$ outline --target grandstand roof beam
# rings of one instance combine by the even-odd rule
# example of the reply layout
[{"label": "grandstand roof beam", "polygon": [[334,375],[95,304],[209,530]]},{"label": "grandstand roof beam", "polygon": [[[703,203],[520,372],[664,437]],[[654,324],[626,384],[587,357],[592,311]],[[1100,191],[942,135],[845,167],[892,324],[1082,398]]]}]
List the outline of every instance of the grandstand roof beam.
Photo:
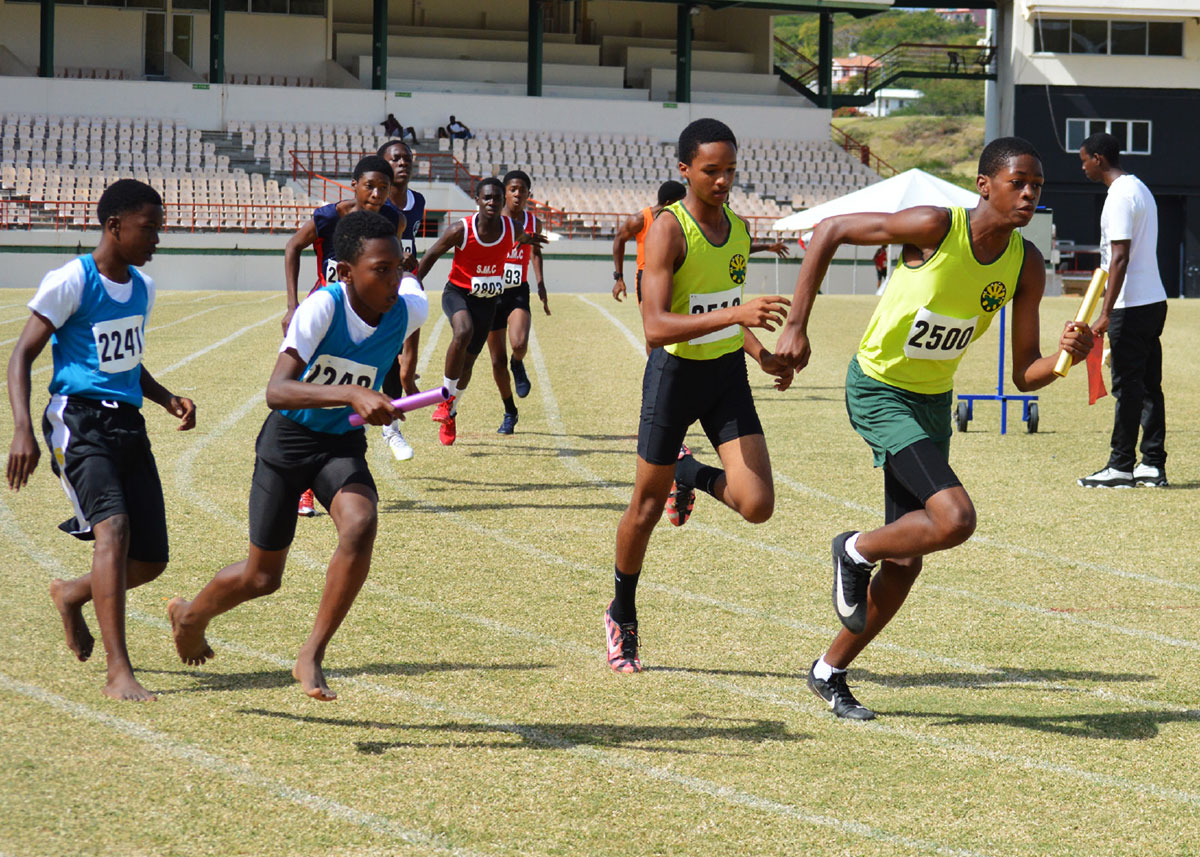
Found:
[{"label": "grandstand roof beam", "polygon": [[528,0],[528,45],[527,68],[527,96],[538,97],[542,96],[543,74],[543,63],[544,21],[542,4],[541,0]]},{"label": "grandstand roof beam", "polygon": [[822,10],[820,14],[819,27],[818,76],[818,93],[820,97],[820,106],[832,109],[833,95],[832,74],[834,21],[832,12]]},{"label": "grandstand roof beam", "polygon": [[387,85],[387,46],[388,6],[387,0],[373,0],[372,39],[372,90],[384,90]]},{"label": "grandstand roof beam", "polygon": [[40,0],[40,38],[39,61],[39,76],[50,78],[54,77],[54,12],[55,0]]},{"label": "grandstand roof beam", "polygon": [[691,73],[692,51],[693,14],[698,11],[692,3],[682,3],[677,8],[676,82],[675,100],[683,104],[691,101],[690,83]]},{"label": "grandstand roof beam", "polygon": [[225,20],[226,4],[225,0],[211,0],[210,5],[209,71],[209,81],[211,85],[223,84],[225,80]]}]

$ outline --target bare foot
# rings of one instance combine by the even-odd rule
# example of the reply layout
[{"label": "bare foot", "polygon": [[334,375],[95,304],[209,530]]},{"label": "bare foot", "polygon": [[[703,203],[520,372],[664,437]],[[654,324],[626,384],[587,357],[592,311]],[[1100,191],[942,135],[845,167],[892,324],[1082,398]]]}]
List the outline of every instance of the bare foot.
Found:
[{"label": "bare foot", "polygon": [[125,671],[115,677],[110,677],[102,692],[109,697],[121,701],[153,701],[157,698],[155,694],[145,689],[134,677],[132,672]]},{"label": "bare foot", "polygon": [[167,610],[177,651],[183,662],[190,665],[201,665],[216,655],[207,642],[202,629],[198,630],[186,626],[179,617],[191,603],[181,598],[173,598],[168,602]]},{"label": "bare foot", "polygon": [[50,594],[60,614],[63,623],[67,645],[80,662],[85,661],[92,655],[95,641],[83,617],[81,605],[68,603],[64,590],[67,584],[62,579],[54,579],[50,585]]},{"label": "bare foot", "polygon": [[320,663],[301,654],[293,670],[293,676],[300,682],[305,693],[312,698],[322,701],[334,701],[338,695],[329,688],[324,678]]}]

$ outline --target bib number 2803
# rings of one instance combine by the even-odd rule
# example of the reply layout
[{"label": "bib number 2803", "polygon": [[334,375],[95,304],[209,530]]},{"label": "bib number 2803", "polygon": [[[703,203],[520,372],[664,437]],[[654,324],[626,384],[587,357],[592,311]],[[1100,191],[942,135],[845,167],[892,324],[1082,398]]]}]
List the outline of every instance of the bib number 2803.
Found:
[{"label": "bib number 2803", "polygon": [[505,285],[502,276],[477,276],[471,278],[471,294],[478,297],[489,298],[497,297],[504,291]]},{"label": "bib number 2803", "polygon": [[934,313],[923,307],[915,316],[904,347],[905,355],[911,359],[948,360],[958,358],[970,343],[974,335],[978,318],[960,319]]},{"label": "bib number 2803", "polygon": [[142,361],[144,347],[143,338],[143,328],[144,316],[139,314],[134,316],[94,323],[92,328],[99,369],[110,374],[127,371],[137,367]]}]

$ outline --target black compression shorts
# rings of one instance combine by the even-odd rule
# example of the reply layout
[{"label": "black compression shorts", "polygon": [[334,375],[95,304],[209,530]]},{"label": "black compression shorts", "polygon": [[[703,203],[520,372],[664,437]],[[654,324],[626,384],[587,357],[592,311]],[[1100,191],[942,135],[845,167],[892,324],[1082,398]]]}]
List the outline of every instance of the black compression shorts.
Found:
[{"label": "black compression shorts", "polygon": [[520,310],[530,314],[530,305],[531,295],[530,286],[526,281],[518,286],[504,291],[500,297],[496,298],[497,306],[494,318],[490,330],[502,330],[507,327],[509,317],[513,311]]},{"label": "black compression shorts", "polygon": [[884,466],[885,522],[890,523],[909,512],[923,509],[929,498],[939,491],[962,484],[949,464],[946,454],[935,441],[925,437],[894,453],[887,452]]},{"label": "black compression shorts", "polygon": [[249,499],[249,533],[251,543],[264,550],[282,550],[291,544],[295,534],[298,502],[301,494],[310,487],[321,504],[328,510],[337,492],[347,485],[362,484],[375,491],[376,487],[365,460],[366,448],[365,432],[360,429],[341,434],[315,432],[273,411],[265,421],[256,441],[256,459]]},{"label": "black compression shorts", "polygon": [[723,443],[745,436],[763,433],[749,385],[744,352],[740,349],[712,360],[693,360],[676,357],[659,347],[651,351],[644,374],[642,406],[638,437],[638,455],[648,463],[660,465],[673,464],[689,427],[698,420],[714,448]]},{"label": "black compression shorts", "polygon": [[463,310],[470,314],[473,328],[472,336],[467,348],[468,354],[477,355],[481,352],[491,330],[494,317],[497,308],[498,298],[489,298],[472,295],[465,289],[447,282],[443,292],[442,301],[443,313],[451,320],[455,314]]}]

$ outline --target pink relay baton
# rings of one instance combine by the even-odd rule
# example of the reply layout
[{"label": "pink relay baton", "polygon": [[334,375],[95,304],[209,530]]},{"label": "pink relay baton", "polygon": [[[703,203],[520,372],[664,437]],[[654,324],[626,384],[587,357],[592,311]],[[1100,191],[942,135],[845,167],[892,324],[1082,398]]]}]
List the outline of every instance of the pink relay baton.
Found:
[{"label": "pink relay baton", "polygon": [[[406,412],[426,407],[440,403],[450,398],[448,390],[445,386],[392,400],[391,404],[399,411]],[[349,418],[350,424],[354,426],[363,426],[365,421],[359,414],[353,413]]]}]

